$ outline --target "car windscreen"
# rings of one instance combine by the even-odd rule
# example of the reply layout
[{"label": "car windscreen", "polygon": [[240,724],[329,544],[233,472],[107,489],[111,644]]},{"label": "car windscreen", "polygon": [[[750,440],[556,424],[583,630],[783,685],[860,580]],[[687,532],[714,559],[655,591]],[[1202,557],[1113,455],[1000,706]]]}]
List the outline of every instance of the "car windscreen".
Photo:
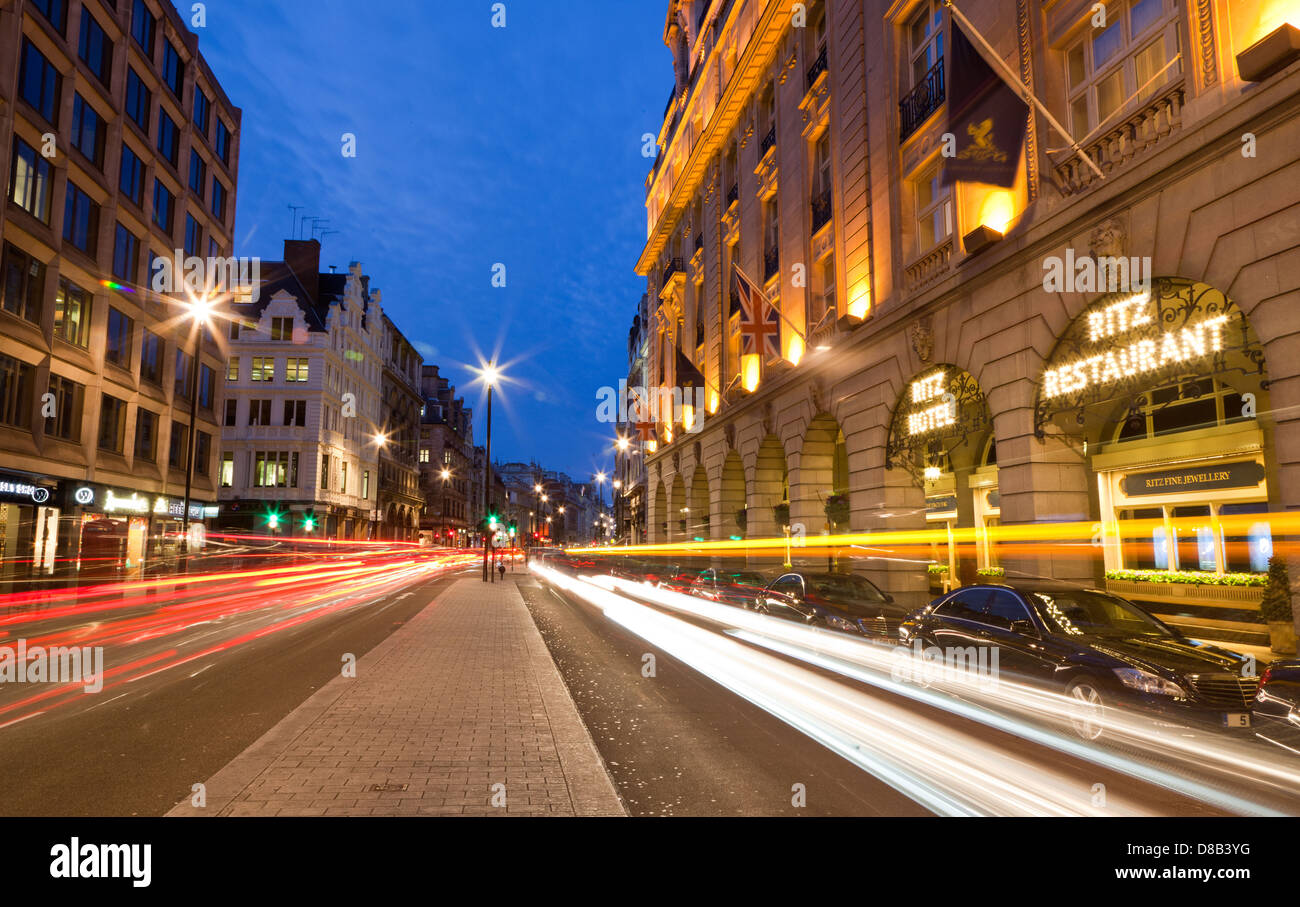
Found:
[{"label": "car windscreen", "polygon": [[1068,636],[1130,636],[1135,635],[1169,637],[1173,635],[1168,629],[1123,599],[1103,593],[1083,590],[1027,591],[1027,598],[1034,603],[1047,626],[1055,633]]},{"label": "car windscreen", "polygon": [[[850,609],[882,604],[886,601],[884,595],[869,581],[854,575],[820,574],[806,577],[809,591],[829,603]],[[879,608],[872,608],[871,613],[878,613]]]}]

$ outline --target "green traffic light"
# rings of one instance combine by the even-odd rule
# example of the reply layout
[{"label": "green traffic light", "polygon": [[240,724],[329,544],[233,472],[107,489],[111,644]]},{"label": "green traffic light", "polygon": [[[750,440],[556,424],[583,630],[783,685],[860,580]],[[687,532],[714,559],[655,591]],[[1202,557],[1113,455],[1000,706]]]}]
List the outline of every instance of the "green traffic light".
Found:
[{"label": "green traffic light", "polygon": [[315,524],[314,518],[310,516],[305,516],[303,522],[303,527],[304,531],[310,532],[314,530]]},{"label": "green traffic light", "polygon": [[267,515],[267,523],[269,528],[274,529],[278,528],[279,524],[279,517],[278,513],[273,512]]}]

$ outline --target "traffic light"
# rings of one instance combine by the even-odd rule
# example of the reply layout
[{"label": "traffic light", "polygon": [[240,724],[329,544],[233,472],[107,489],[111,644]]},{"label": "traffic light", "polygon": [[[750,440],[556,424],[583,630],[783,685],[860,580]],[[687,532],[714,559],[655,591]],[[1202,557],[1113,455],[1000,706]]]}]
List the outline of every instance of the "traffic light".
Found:
[{"label": "traffic light", "polygon": [[517,520],[511,520],[508,527],[509,531],[509,535],[512,539],[516,537],[517,531]]},{"label": "traffic light", "polygon": [[308,514],[304,516],[302,523],[302,527],[305,532],[310,532],[314,531],[316,523],[314,515]]},{"label": "traffic light", "polygon": [[268,510],[266,514],[266,522],[268,529],[275,530],[279,528],[280,518],[279,512],[275,510]]},{"label": "traffic light", "polygon": [[488,521],[488,526],[491,531],[495,531],[498,525],[499,519],[498,515],[495,510],[490,510],[487,517]]}]

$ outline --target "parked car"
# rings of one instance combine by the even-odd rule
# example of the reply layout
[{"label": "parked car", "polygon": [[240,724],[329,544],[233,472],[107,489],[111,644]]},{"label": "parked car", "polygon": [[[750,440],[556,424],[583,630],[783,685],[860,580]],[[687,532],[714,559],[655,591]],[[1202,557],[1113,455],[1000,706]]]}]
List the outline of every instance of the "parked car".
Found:
[{"label": "parked car", "polygon": [[1300,660],[1291,659],[1271,663],[1263,672],[1254,703],[1253,717],[1256,723],[1256,734],[1260,739],[1300,755]]},{"label": "parked car", "polygon": [[908,612],[895,603],[894,598],[881,590],[870,581],[856,574],[795,571],[780,575],[756,596],[751,607],[759,612],[816,626],[820,626],[881,639],[894,639],[899,625]]},{"label": "parked car", "polygon": [[711,601],[745,608],[764,588],[767,583],[761,574],[750,571],[730,571],[723,569],[710,568],[702,571],[695,577],[689,589],[689,594]]},{"label": "parked car", "polygon": [[1135,604],[1106,592],[1041,579],[965,586],[939,598],[906,618],[899,630],[903,644],[920,643],[941,648],[998,647],[999,671],[1062,692],[1077,701],[1079,708],[1071,722],[1076,733],[1087,740],[1102,737],[1109,708],[1131,708],[1180,725],[1191,724],[1221,728],[1249,728],[1259,679],[1247,675],[1249,659],[1244,655],[1187,638]]}]

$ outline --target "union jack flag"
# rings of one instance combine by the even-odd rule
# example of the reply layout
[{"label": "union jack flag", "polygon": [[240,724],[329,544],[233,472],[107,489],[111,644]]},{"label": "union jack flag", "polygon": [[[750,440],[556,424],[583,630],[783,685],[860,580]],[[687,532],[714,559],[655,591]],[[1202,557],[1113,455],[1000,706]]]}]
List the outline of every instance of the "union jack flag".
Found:
[{"label": "union jack flag", "polygon": [[780,314],[768,300],[764,291],[748,279],[737,263],[733,263],[733,274],[740,303],[741,355],[763,353],[767,359],[781,358],[780,322]]}]

